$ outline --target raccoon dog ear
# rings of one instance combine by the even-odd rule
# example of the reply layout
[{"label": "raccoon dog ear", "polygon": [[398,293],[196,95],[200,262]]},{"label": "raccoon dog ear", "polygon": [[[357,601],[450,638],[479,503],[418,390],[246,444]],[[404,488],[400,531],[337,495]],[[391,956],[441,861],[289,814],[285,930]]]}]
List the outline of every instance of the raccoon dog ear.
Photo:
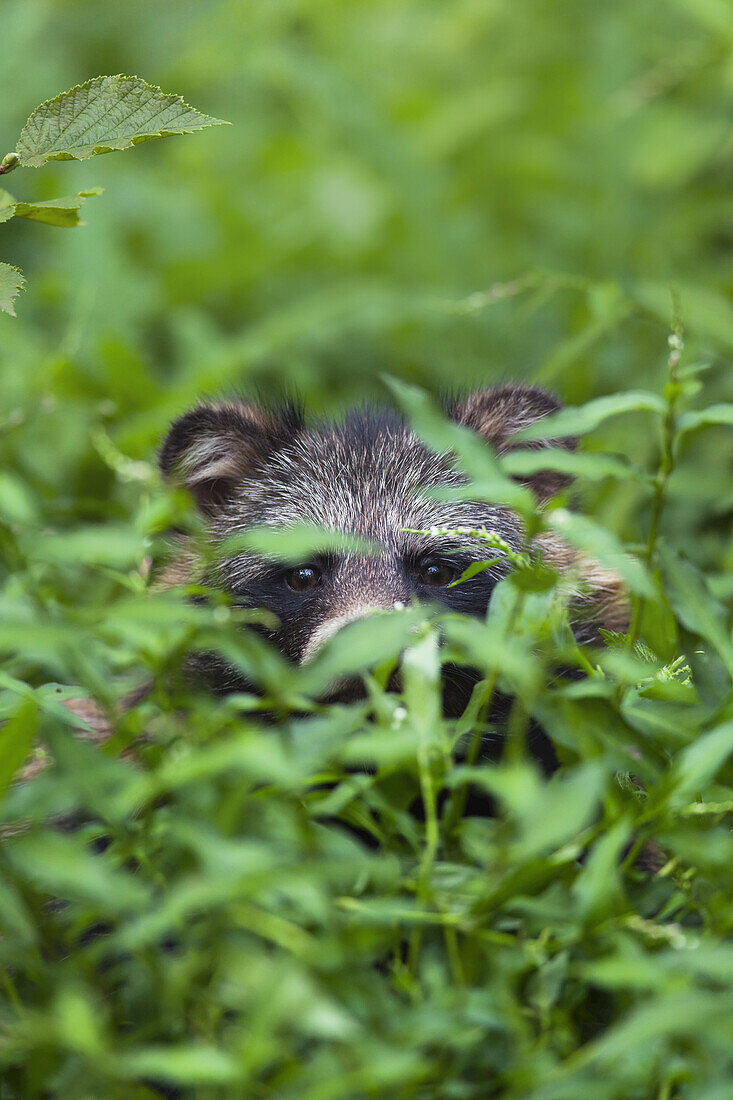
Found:
[{"label": "raccoon dog ear", "polygon": [[220,403],[196,407],[174,421],[160,450],[159,463],[164,479],[183,485],[194,495],[201,510],[211,514],[229,499],[237,483],[261,470],[276,450],[281,448],[302,426],[302,417],[299,411],[289,405],[275,412],[245,403]]},{"label": "raccoon dog ear", "polygon": [[[518,449],[539,449],[556,446],[574,451],[577,441],[571,437],[526,441],[514,441],[513,436],[522,429],[561,408],[561,402],[553,395],[538,387],[522,384],[490,388],[471,393],[454,401],[447,411],[450,418],[480,435],[499,455]],[[555,471],[538,471],[526,480],[542,502],[569,484],[571,479]]]}]

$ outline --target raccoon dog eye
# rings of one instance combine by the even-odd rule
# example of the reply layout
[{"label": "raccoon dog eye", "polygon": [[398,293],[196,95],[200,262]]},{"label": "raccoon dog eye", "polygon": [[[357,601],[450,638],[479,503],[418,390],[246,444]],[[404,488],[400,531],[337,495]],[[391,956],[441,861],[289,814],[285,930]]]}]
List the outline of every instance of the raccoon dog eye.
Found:
[{"label": "raccoon dog eye", "polygon": [[456,571],[453,566],[445,562],[433,561],[426,561],[420,567],[418,573],[418,579],[420,584],[432,587],[443,587],[448,585],[455,579]]},{"label": "raccoon dog eye", "polygon": [[301,566],[287,572],[284,577],[286,585],[294,590],[299,592],[308,590],[316,587],[320,584],[322,577],[321,571],[317,567],[311,566]]}]

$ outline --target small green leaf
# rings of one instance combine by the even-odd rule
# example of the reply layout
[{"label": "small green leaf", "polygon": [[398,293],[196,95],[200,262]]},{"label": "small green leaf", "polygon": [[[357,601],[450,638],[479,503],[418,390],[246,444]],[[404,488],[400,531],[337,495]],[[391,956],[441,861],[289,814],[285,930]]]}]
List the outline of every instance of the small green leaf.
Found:
[{"label": "small green leaf", "polygon": [[236,1058],[215,1046],[196,1043],[187,1043],[183,1045],[152,1046],[130,1051],[120,1056],[117,1063],[120,1076],[133,1078],[146,1077],[162,1079],[168,1084],[179,1085],[209,1085],[228,1084],[238,1079],[242,1072]]},{"label": "small green leaf", "polygon": [[126,870],[117,869],[103,853],[94,854],[89,851],[80,837],[64,836],[47,831],[18,836],[5,849],[13,867],[34,882],[38,887],[65,899],[82,901],[108,913],[141,909],[148,900],[149,891],[140,878]]},{"label": "small green leaf", "polygon": [[689,630],[710,642],[725,664],[729,673],[733,678],[733,644],[725,610],[708,589],[703,577],[693,565],[676,554],[668,546],[660,546],[659,554],[663,577],[671,604],[680,622]]},{"label": "small green leaf", "polygon": [[623,897],[618,868],[620,857],[631,833],[631,821],[626,817],[620,817],[599,839],[590,852],[589,856],[575,882],[571,890],[580,915],[584,921],[596,921],[602,918],[622,902]]},{"label": "small green leaf", "polygon": [[14,216],[15,208],[17,204],[15,198],[6,190],[0,188],[0,224],[8,220]]},{"label": "small green leaf", "polygon": [[24,276],[18,268],[0,261],[0,310],[1,310],[15,317],[14,299],[23,288],[25,284]]},{"label": "small green leaf", "polygon": [[661,414],[665,413],[666,405],[662,398],[656,394],[644,391],[627,391],[593,400],[582,406],[568,407],[548,416],[516,433],[516,440],[546,439],[585,434],[594,430],[607,419],[630,412],[649,411]]},{"label": "small green leaf", "polygon": [[672,807],[678,808],[699,794],[711,783],[720,769],[733,753],[733,721],[729,721],[698,737],[695,741],[680,752],[672,765],[667,781],[668,786],[671,790],[670,803]]},{"label": "small green leaf", "polygon": [[0,730],[0,796],[4,792],[29,755],[37,729],[38,717],[38,709],[34,699],[26,699]]},{"label": "small green leaf", "polygon": [[494,565],[498,563],[501,559],[497,557],[486,561],[474,562],[469,565],[456,580],[452,582],[448,587],[453,587],[466,581],[483,572]]},{"label": "small green leaf", "polygon": [[729,426],[733,425],[733,403],[719,403],[700,411],[683,413],[680,417],[678,423],[678,429],[681,434],[692,431],[700,427],[708,425],[724,425]]},{"label": "small green leaf", "polygon": [[255,527],[231,536],[216,546],[216,558],[226,558],[248,551],[285,563],[296,564],[306,561],[315,554],[331,551],[345,553],[356,553],[367,556],[375,554],[375,546],[364,538],[330,531],[309,524],[300,524],[283,528],[265,527]]},{"label": "small green leaf", "polygon": [[226,124],[221,120],[204,115],[187,105],[180,96],[165,93],[137,77],[116,75],[96,77],[41,104],[29,117],[20,136],[17,151],[24,167],[40,167],[50,160],[84,160],[94,155],[123,149],[147,140],[170,135],[194,132],[208,126]]},{"label": "small green leaf", "polygon": [[[102,193],[103,188],[93,188],[81,192],[75,196],[70,196],[34,203],[16,202],[13,211],[13,216],[27,219],[58,227],[72,227],[83,224],[80,220],[78,211],[88,197]],[[2,217],[2,208],[0,208],[0,220]]]},{"label": "small green leaf", "polygon": [[543,448],[539,450],[520,449],[510,452],[500,459],[502,469],[508,474],[514,477],[527,477],[542,471],[553,470],[571,477],[582,477],[591,480],[601,480],[605,478],[613,478],[619,480],[641,480],[644,476],[640,470],[621,459],[611,455],[582,453],[577,453],[560,448]]},{"label": "small green leaf", "polygon": [[610,532],[596,524],[588,518],[564,509],[557,509],[548,515],[548,525],[569,543],[602,565],[616,572],[628,585],[631,590],[650,598],[654,596],[654,587],[648,572],[642,563],[628,554],[623,547]]},{"label": "small green leaf", "polygon": [[436,490],[433,495],[440,499],[486,499],[512,507],[522,514],[532,513],[534,506],[534,497],[530,490],[517,484],[504,474],[490,446],[472,431],[445,418],[427,393],[421,389],[385,375],[384,380],[408,418],[416,434],[430,447],[439,453],[452,453],[456,458],[458,467],[471,479],[471,485]]}]

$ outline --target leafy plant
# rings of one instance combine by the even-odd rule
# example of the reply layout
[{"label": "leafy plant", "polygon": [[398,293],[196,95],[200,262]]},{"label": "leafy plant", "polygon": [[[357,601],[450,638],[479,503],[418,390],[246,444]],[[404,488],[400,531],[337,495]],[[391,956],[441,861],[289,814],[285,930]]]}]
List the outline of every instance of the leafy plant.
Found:
[{"label": "leafy plant", "polygon": [[[34,525],[5,529],[17,567],[4,599],[0,646],[9,658],[2,680],[6,785],[38,731],[46,748],[2,800],[1,960],[5,986],[0,1055],[10,1096],[95,1091],[118,1096],[175,1088],[199,1097],[240,1089],[252,1095],[307,1096],[531,1097],[689,1095],[685,1081],[713,1091],[731,1069],[727,1027],[730,835],[723,824],[733,808],[730,643],[722,613],[696,570],[658,541],[659,508],[653,554],[620,548],[600,526],[557,505],[543,510],[514,479],[516,457],[497,459],[441,417],[422,390],[391,382],[407,415],[428,444],[453,448],[471,481],[452,493],[513,497],[534,537],[559,530],[583,552],[622,566],[638,607],[636,635],[607,634],[608,647],[577,644],[569,625],[567,578],[551,572],[530,544],[519,554],[486,529],[470,532],[512,565],[495,589],[486,621],[415,606],[350,625],[308,666],[292,668],[246,625],[253,617],[212,592],[207,605],[149,586],[149,561],[167,524],[192,524],[184,501],[142,491],[121,529],[69,530],[45,541],[41,574]],[[186,652],[216,649],[258,686],[258,693],[213,700],[180,677]],[[440,681],[442,668],[478,668],[481,676],[465,714],[455,721],[442,716]],[[653,617],[665,591],[683,643],[672,662],[655,650]],[[643,393],[605,401],[602,419],[637,409],[670,429],[669,405]],[[350,705],[323,705],[317,698],[337,676],[362,670],[368,697]],[[594,403],[556,415],[562,430],[582,434],[602,422]],[[543,776],[533,756],[539,724],[553,744],[560,768]],[[594,455],[575,455],[575,475],[595,474]],[[685,388],[675,392],[674,425],[684,422]],[[563,469],[564,456],[546,449],[537,461]],[[402,691],[386,691],[395,664],[402,667]],[[497,697],[513,700],[505,719],[494,718]],[[95,699],[97,710],[82,709],[72,698]],[[272,534],[267,551],[278,554],[283,541]]]},{"label": "leafy plant", "polygon": [[[17,133],[40,87],[70,87],[76,74],[161,64],[162,86],[183,88],[237,125],[197,142],[161,142],[149,156],[95,160],[95,184],[119,187],[120,204],[101,203],[83,234],[48,234],[39,254],[22,218],[5,224],[8,247],[35,287],[20,323],[0,315],[0,1089],[11,1100],[68,1097],[319,1100],[721,1100],[730,1094],[733,838],[731,646],[733,494],[730,128],[733,50],[728,10],[704,0],[545,4],[232,0],[221,4],[130,6],[6,0],[2,6],[0,131]],[[637,637],[617,632],[596,646],[574,644],[564,607],[583,579],[542,570],[534,552],[498,586],[486,622],[409,608],[353,625],[311,666],[293,670],[250,629],[251,617],[217,593],[159,588],[172,529],[201,535],[187,501],[161,491],[154,454],[169,422],[201,395],[297,389],[315,412],[381,399],[380,372],[409,386],[390,394],[440,450],[460,448],[476,492],[509,498],[529,529],[561,536],[627,572]],[[580,436],[579,450],[550,456],[573,487],[540,512],[522,484],[550,454],[517,451],[497,462],[449,433],[427,394],[517,379],[555,388],[567,406],[563,430]],[[211,646],[242,667],[261,692],[213,700],[178,674],[188,652]],[[465,716],[443,720],[437,666],[460,676],[465,660],[482,674]],[[49,162],[28,202],[85,190],[88,163]],[[318,701],[334,674],[363,669],[368,698],[348,707]],[[550,777],[536,763],[549,742],[560,764]],[[402,692],[385,690],[402,659]]]},{"label": "leafy plant", "polygon": [[[160,137],[189,133],[224,122],[205,115],[188,106],[180,96],[165,93],[137,77],[117,75],[97,77],[44,102],[32,112],[21,132],[16,151],[6,154],[0,163],[0,176],[20,167],[41,167],[51,161],[85,160],[95,155],[120,150]],[[90,188],[74,196],[32,203],[18,201],[5,190],[0,190],[0,223],[18,216],[60,228],[80,225],[79,210],[87,198],[101,193],[102,188]],[[15,316],[14,299],[26,282],[19,268],[0,262],[0,309]]]}]

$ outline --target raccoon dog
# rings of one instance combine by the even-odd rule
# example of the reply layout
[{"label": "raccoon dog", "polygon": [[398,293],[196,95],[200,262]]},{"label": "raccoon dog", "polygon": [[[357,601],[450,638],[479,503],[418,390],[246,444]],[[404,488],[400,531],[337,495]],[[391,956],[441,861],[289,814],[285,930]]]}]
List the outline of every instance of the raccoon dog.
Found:
[{"label": "raccoon dog", "polygon": [[[164,478],[184,484],[193,494],[215,542],[251,527],[309,525],[366,538],[376,548],[373,555],[323,553],[295,567],[283,567],[250,552],[239,554],[227,564],[222,581],[238,603],[273,611],[280,625],[270,638],[291,662],[306,662],[347,623],[380,609],[409,604],[413,599],[435,601],[452,610],[482,617],[503,567],[498,565],[453,588],[449,586],[470,563],[488,556],[481,542],[465,538],[436,546],[436,539],[406,531],[481,526],[497,531],[511,546],[519,548],[522,536],[518,518],[508,509],[489,502],[439,501],[427,494],[432,488],[462,483],[449,456],[432,452],[393,409],[355,408],[338,421],[307,424],[300,409],[290,405],[273,410],[246,403],[200,404],[174,422],[161,448],[160,463]],[[480,390],[446,404],[447,417],[480,435],[498,454],[517,447],[573,446],[572,439],[527,444],[513,442],[514,433],[561,407],[554,397],[537,387],[514,385]],[[625,602],[618,579],[589,566],[581,633],[591,637],[599,623],[618,629],[624,624]],[[233,670],[214,658],[202,662],[207,682],[218,692],[241,690],[246,686]],[[445,683],[445,710],[450,716],[462,712],[475,680],[466,675]],[[562,486],[562,476],[546,470],[528,481],[541,502]],[[569,567],[574,555],[563,546],[545,547],[559,569]]]}]

